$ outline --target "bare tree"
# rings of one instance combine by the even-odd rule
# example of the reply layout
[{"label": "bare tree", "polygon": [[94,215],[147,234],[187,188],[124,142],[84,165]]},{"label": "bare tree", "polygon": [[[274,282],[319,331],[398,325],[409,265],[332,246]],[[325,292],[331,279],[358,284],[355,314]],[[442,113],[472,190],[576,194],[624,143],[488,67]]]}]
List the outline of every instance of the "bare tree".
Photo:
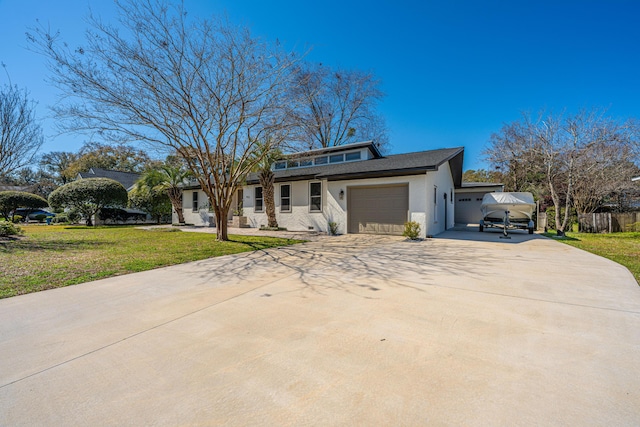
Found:
[{"label": "bare tree", "polygon": [[633,172],[638,169],[631,159],[638,142],[637,133],[632,121],[620,122],[607,117],[597,110],[589,111],[584,110],[574,115],[558,115],[541,113],[534,119],[524,113],[521,120],[504,126],[501,132],[493,135],[490,146],[484,152],[491,164],[504,168],[504,176],[511,177],[516,184],[512,191],[529,191],[538,187],[542,181],[545,185],[544,191],[538,191],[538,196],[548,194],[555,208],[555,226],[559,235],[563,235],[569,224],[571,207],[576,207],[580,213],[592,211],[601,205],[606,196],[622,190],[628,186]]},{"label": "bare tree", "polygon": [[596,117],[590,116],[586,124],[583,139],[587,139],[576,161],[575,178],[573,188],[573,204],[577,212],[583,214],[595,212],[607,200],[622,199],[627,192],[635,190],[631,180],[640,170],[634,162],[638,160],[635,154],[635,149],[638,145],[637,130],[635,123],[631,121],[620,122],[604,117]]},{"label": "bare tree", "polygon": [[66,122],[66,130],[94,132],[106,139],[125,141],[143,141],[179,154],[185,161],[207,195],[216,217],[218,240],[227,240],[227,216],[237,187],[257,161],[251,155],[259,140],[283,141],[281,137],[290,104],[285,100],[292,70],[296,60],[293,56],[252,37],[246,28],[235,27],[224,20],[189,20],[182,5],[172,6],[161,0],[127,1],[117,3],[119,14],[119,27],[106,24],[95,17],[90,17],[86,45],[72,49],[61,42],[59,35],[38,27],[27,36],[33,48],[47,57],[53,74],[52,82],[61,89],[65,97],[55,110],[59,117],[70,119]]},{"label": "bare tree", "polygon": [[534,147],[535,141],[531,134],[532,129],[531,120],[528,115],[523,115],[522,120],[503,125],[500,131],[491,135],[489,145],[484,151],[485,158],[500,172],[506,191],[529,191],[537,194],[536,171],[540,170],[540,160],[537,156]]},{"label": "bare tree", "polygon": [[308,64],[297,69],[294,96],[300,103],[291,116],[295,131],[292,140],[307,149],[336,146],[358,141],[373,140],[383,149],[389,143],[384,119],[376,111],[377,105],[384,95],[380,88],[380,81],[371,73],[353,70],[333,70],[321,64],[313,65]]},{"label": "bare tree", "polygon": [[78,158],[77,153],[67,152],[50,152],[41,156],[39,163],[39,168],[48,175],[59,185],[63,185],[69,182],[77,176],[75,175],[69,176],[67,172],[71,164],[75,162]]},{"label": "bare tree", "polygon": [[41,127],[35,117],[35,103],[29,100],[27,91],[12,85],[5,85],[0,91],[0,178],[6,177],[17,170],[31,163],[44,141]]}]

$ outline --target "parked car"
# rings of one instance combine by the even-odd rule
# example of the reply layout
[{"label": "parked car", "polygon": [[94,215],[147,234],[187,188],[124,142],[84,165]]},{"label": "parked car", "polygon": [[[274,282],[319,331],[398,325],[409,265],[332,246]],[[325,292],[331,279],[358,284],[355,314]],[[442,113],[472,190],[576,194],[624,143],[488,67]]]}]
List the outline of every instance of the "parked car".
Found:
[{"label": "parked car", "polygon": [[25,219],[32,220],[36,220],[38,215],[45,215],[45,218],[53,218],[57,215],[51,212],[41,209],[37,209],[19,208],[11,215],[20,215]]}]

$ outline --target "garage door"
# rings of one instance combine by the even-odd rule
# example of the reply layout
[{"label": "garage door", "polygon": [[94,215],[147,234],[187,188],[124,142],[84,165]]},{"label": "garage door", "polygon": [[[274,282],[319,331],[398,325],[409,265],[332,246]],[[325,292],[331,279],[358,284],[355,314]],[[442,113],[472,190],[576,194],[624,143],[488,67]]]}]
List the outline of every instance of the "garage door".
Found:
[{"label": "garage door", "polygon": [[408,216],[408,200],[409,192],[407,183],[402,185],[384,186],[351,187],[347,188],[348,195],[347,199],[348,219],[348,233],[385,234],[402,235]]},{"label": "garage door", "polygon": [[481,219],[482,219],[481,206],[482,199],[485,193],[480,192],[470,193],[460,193],[456,192],[455,197],[456,201],[455,206],[455,222],[458,224],[478,224]]}]

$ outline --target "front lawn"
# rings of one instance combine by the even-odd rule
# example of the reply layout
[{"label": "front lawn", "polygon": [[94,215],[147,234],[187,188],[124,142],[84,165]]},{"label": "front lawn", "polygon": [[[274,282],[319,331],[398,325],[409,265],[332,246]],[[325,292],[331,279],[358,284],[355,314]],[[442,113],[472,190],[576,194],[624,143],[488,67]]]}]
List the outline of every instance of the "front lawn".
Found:
[{"label": "front lawn", "polygon": [[[567,238],[556,239],[561,242],[607,258],[616,262],[628,268],[634,276],[637,282],[640,284],[640,232],[627,232],[623,233],[598,234],[584,233],[567,233]],[[556,233],[546,233],[546,237],[554,237]]]},{"label": "front lawn", "polygon": [[215,234],[183,232],[177,229],[142,230],[131,227],[79,227],[35,225],[23,225],[24,237],[0,240],[0,298],[4,298],[48,289],[66,286],[103,278],[213,257],[298,243],[298,240],[248,236],[230,236],[230,242],[215,242]]}]

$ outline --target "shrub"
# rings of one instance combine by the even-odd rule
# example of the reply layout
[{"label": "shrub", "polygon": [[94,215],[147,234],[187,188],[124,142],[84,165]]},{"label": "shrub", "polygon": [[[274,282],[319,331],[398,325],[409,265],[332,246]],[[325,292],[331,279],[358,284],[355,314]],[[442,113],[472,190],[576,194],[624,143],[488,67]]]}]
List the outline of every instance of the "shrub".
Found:
[{"label": "shrub", "polygon": [[55,208],[62,206],[80,212],[85,219],[88,226],[92,225],[92,216],[105,206],[117,207],[126,205],[128,201],[128,195],[126,190],[119,182],[105,178],[88,178],[71,182],[53,191],[49,197],[50,204]]},{"label": "shrub", "polygon": [[69,223],[70,221],[67,213],[58,213],[52,220],[53,223]]},{"label": "shrub", "polygon": [[24,232],[21,227],[17,226],[10,222],[6,221],[0,221],[0,236],[3,237],[23,234]]},{"label": "shrub", "polygon": [[404,227],[404,231],[402,235],[412,240],[416,240],[419,238],[420,230],[420,224],[414,221],[408,221],[410,222],[405,222]]},{"label": "shrub", "polygon": [[[555,230],[556,225],[555,222],[555,207],[551,206],[552,207],[547,207],[546,211],[547,217],[547,225],[548,229]],[[571,208],[569,222],[565,231],[571,231],[574,224],[578,224],[578,216],[576,212],[575,208]],[[565,212],[565,208],[561,208],[561,222],[563,221]]]},{"label": "shrub", "polygon": [[10,218],[10,212],[14,211],[18,208],[29,208],[36,209],[48,207],[48,201],[41,197],[31,193],[16,191],[2,191],[0,194],[0,213],[6,220]]},{"label": "shrub", "polygon": [[338,224],[335,222],[328,222],[329,230],[330,235],[334,235],[334,236],[338,234]]},{"label": "shrub", "polygon": [[13,224],[14,223],[17,223],[22,222],[24,218],[20,215],[14,215],[12,219]]},{"label": "shrub", "polygon": [[36,220],[41,223],[46,219],[47,215],[43,214],[39,214],[35,215],[35,220]]}]

